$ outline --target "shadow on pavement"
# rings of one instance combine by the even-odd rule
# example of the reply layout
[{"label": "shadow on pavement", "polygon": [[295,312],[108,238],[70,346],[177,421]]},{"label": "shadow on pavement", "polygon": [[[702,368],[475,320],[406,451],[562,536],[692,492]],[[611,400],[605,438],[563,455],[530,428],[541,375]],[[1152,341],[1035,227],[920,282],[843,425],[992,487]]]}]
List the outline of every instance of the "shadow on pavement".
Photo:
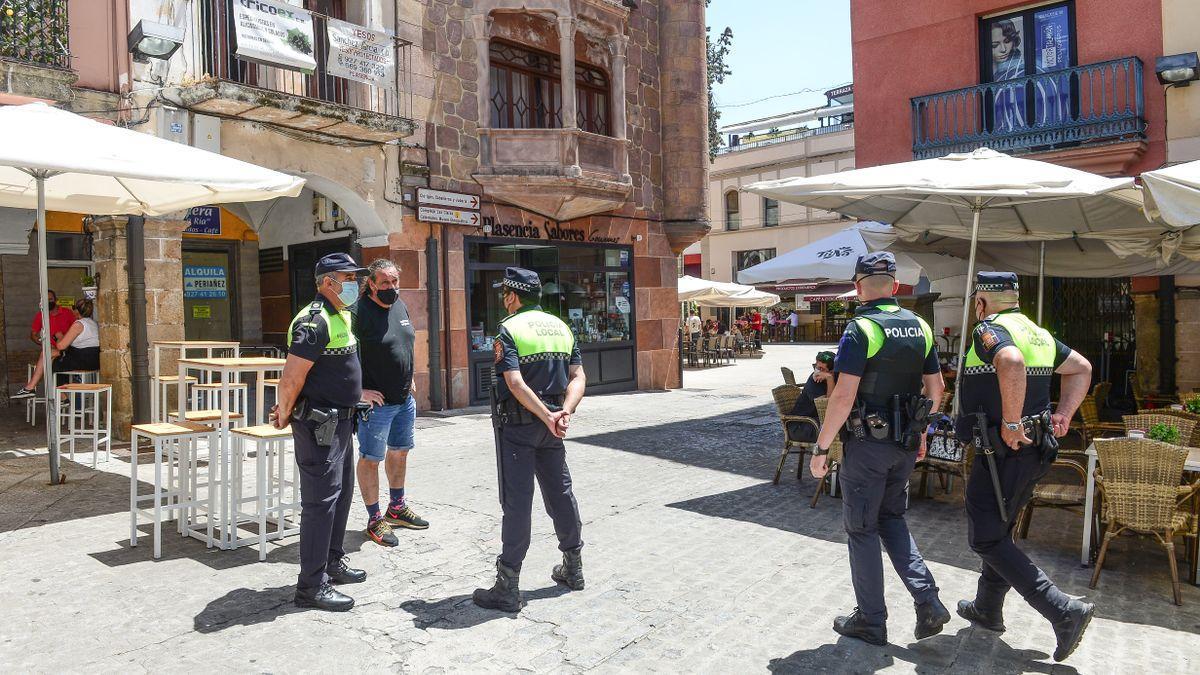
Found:
[{"label": "shadow on pavement", "polygon": [[[422,630],[432,627],[449,630],[455,630],[473,627],[493,620],[514,618],[519,615],[499,611],[480,608],[474,605],[471,594],[453,596],[430,602],[422,599],[415,599],[401,603],[400,607],[412,615],[414,627]],[[571,591],[563,585],[557,585],[529,591],[522,591],[522,597],[526,603],[538,600],[560,597]]]},{"label": "shadow on pavement", "polygon": [[[190,559],[216,570],[222,570],[260,563],[257,543],[232,550],[209,549],[203,541],[190,537],[182,537],[174,530],[176,521],[164,521],[161,556],[158,560],[153,558],[152,526],[144,523],[139,526],[139,544],[135,547],[130,546],[129,540],[117,542],[119,548],[88,554],[94,559],[110,567],[115,567],[146,562],[162,562],[184,559]],[[265,563],[299,564],[299,536],[292,536],[286,540],[286,544],[269,543]],[[367,538],[362,531],[354,530],[346,533],[343,546],[347,555],[360,551]]]},{"label": "shadow on pavement", "polygon": [[[1048,663],[1049,654],[1039,651],[1013,649],[995,635],[981,636],[985,631],[964,627],[955,635],[939,635],[907,646],[891,643],[884,647],[876,647],[854,639],[839,636],[836,643],[822,645],[818,648],[798,651],[784,658],[772,659],[767,667],[770,672],[784,674],[823,672],[839,672],[868,673],[896,667],[898,663],[908,664],[915,673],[935,674],[954,672],[975,672],[1000,674],[1039,673],[1052,673],[1064,675],[1078,675],[1078,671],[1068,664]],[[962,664],[954,661],[965,653],[979,655],[974,663]],[[980,644],[963,645],[968,641]]]},{"label": "shadow on pavement", "polygon": [[[1169,573],[1165,553],[1153,540],[1122,536],[1111,547],[1099,585],[1095,590],[1087,588],[1093,570],[1079,565],[1082,525],[1079,514],[1043,509],[1039,511],[1027,539],[1019,544],[1063,591],[1074,596],[1085,596],[1097,605],[1097,616],[1127,623],[1137,623],[1200,634],[1200,588],[1182,583],[1183,607],[1171,603]],[[846,542],[842,521],[842,501],[823,497],[815,509],[808,508],[808,499],[816,482],[806,477],[798,493],[794,483],[775,486],[768,482],[666,505],[706,516],[752,523],[839,544]],[[979,569],[980,561],[967,545],[967,522],[960,489],[949,495],[939,495],[933,499],[911,499],[906,520],[920,551],[927,560],[974,572]],[[885,584],[897,581],[885,559]],[[1020,596],[1011,593],[1008,602],[1021,602]],[[951,607],[956,598],[942,598]],[[846,573],[846,591],[850,592],[850,579]],[[1187,568],[1180,560],[1181,575]]]},{"label": "shadow on pavement", "polygon": [[[7,451],[0,459],[0,533],[116,513],[129,511],[129,477],[93,468],[61,457],[60,472],[66,476],[66,483],[58,485],[49,485],[48,459],[44,454],[24,456]],[[142,482],[141,489],[148,492],[150,485]],[[86,459],[90,454],[81,454]],[[119,461],[114,455],[113,462]]]},{"label": "shadow on pavement", "polygon": [[211,634],[232,627],[253,625],[272,622],[280,616],[306,611],[317,611],[297,607],[294,603],[295,585],[289,585],[280,587],[257,590],[238,588],[211,602],[198,614],[194,617],[194,630],[200,633]]},{"label": "shadow on pavement", "polygon": [[[648,426],[641,426],[573,438],[579,443],[664,459],[682,464],[754,477],[772,478],[782,449],[783,433],[773,405],[758,405],[725,414]],[[695,398],[710,398],[714,401],[727,401],[737,395],[715,394],[698,394]],[[793,457],[787,468],[794,471]]]}]

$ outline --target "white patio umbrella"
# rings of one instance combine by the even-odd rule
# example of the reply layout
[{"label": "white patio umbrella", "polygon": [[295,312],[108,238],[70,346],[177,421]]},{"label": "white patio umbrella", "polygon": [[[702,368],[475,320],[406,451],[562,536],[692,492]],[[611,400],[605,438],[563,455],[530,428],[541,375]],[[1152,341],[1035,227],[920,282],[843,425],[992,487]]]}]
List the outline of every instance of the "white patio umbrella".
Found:
[{"label": "white patio umbrella", "polygon": [[1174,227],[1186,227],[1200,224],[1200,160],[1142,173],[1143,193],[1146,217],[1160,219],[1167,224]]},{"label": "white patio umbrella", "polygon": [[112,126],[40,103],[0,108],[0,127],[7,131],[4,143],[0,143],[0,207],[37,208],[40,302],[42,314],[42,353],[47,404],[47,436],[52,483],[59,483],[55,381],[50,358],[50,347],[45,210],[50,209],[101,215],[162,215],[197,206],[228,202],[258,201],[299,194],[305,181],[251,164],[123,128]]},{"label": "white patio umbrella", "polygon": [[[873,251],[859,229],[868,223],[860,223],[848,227],[836,233],[739,272],[738,281],[742,283],[765,283],[796,279],[846,281],[853,280],[857,259]],[[897,271],[897,280],[908,285],[917,285],[921,274],[921,266],[905,253],[896,253]]]},{"label": "white patio umbrella", "polygon": [[[984,147],[973,152],[805,178],[792,178],[751,184],[744,189],[772,198],[890,224],[901,233],[969,238],[970,242],[964,298],[969,297],[975,269],[978,241],[1021,241],[1103,237],[1108,231],[1132,229],[1144,224],[1139,201],[1131,197],[1133,179],[1112,179],[1044,162],[1010,157]],[[969,304],[964,301],[961,334],[967,335]],[[967,340],[961,339],[959,363],[964,362]]]},{"label": "white patio umbrella", "polygon": [[781,301],[778,295],[760,291],[752,286],[707,280],[686,275],[678,278],[677,282],[679,302],[694,302],[700,305],[710,307],[762,307],[776,305]]}]

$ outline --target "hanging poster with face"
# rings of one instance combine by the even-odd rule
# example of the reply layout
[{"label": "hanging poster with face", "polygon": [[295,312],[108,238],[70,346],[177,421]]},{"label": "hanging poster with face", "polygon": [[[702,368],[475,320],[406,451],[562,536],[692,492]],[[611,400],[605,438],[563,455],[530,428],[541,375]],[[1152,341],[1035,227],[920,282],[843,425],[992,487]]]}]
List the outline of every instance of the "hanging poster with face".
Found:
[{"label": "hanging poster with face", "polygon": [[395,88],[396,52],[394,39],[389,34],[342,21],[330,18],[327,27],[328,43],[327,70],[329,74],[384,88]]},{"label": "hanging poster with face", "polygon": [[277,0],[236,0],[232,3],[236,42],[236,54],[239,59],[297,70],[311,75],[316,70],[314,28],[312,14]]},{"label": "hanging poster with face", "polygon": [[[1024,41],[1024,22],[1022,16],[994,20],[989,24],[990,38],[991,78],[994,83],[1020,78],[1026,75],[1023,47]],[[1021,84],[994,87],[994,133],[1007,133],[1022,129],[1026,126],[1025,113],[1025,85]]]},{"label": "hanging poster with face", "polygon": [[1036,12],[1034,16],[1034,31],[1036,36],[1035,65],[1036,73],[1046,77],[1038,77],[1035,82],[1035,118],[1038,125],[1053,125],[1066,121],[1070,115],[1070,75],[1065,70],[1070,67],[1070,49],[1069,14],[1066,5]]}]

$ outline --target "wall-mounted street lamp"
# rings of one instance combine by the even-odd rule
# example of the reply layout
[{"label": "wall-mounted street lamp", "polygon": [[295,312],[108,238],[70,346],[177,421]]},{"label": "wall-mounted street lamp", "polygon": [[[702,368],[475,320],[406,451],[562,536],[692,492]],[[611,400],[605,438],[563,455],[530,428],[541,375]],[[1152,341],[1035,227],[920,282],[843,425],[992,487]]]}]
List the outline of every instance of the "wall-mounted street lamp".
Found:
[{"label": "wall-mounted street lamp", "polygon": [[1158,80],[1162,85],[1181,87],[1189,86],[1191,82],[1200,79],[1200,58],[1196,52],[1157,57],[1155,64],[1155,69]]},{"label": "wall-mounted street lamp", "polygon": [[140,63],[148,63],[151,59],[160,60],[168,60],[182,46],[184,39],[184,32],[183,28],[167,24],[144,20],[140,20],[128,35],[128,50],[133,56],[133,60]]}]

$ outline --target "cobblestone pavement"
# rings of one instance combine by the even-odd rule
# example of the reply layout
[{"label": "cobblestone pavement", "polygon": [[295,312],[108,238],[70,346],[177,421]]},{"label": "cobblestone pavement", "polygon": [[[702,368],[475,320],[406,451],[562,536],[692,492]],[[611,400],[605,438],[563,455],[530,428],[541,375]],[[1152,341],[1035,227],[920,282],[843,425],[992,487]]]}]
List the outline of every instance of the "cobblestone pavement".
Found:
[{"label": "cobblestone pavement", "polygon": [[[325,671],[749,672],[1196,672],[1200,628],[1200,588],[1185,586],[1183,607],[1172,606],[1165,555],[1153,542],[1124,537],[1114,546],[1099,589],[1088,593],[1089,570],[1078,567],[1079,516],[1039,512],[1026,547],[1068,593],[1096,599],[1099,612],[1080,650],[1064,665],[1049,661],[1054,642],[1049,627],[1017,597],[1006,605],[1008,632],[999,637],[954,618],[942,635],[914,643],[911,600],[888,569],[891,645],[879,649],[834,635],[831,620],[852,606],[839,500],[825,497],[811,510],[812,478],[795,479],[795,458],[778,487],[770,484],[782,437],[768,394],[784,364],[805,372],[816,347],[777,346],[765,358],[687,374],[683,391],[636,393],[589,398],[576,419],[568,454],[585,522],[587,590],[568,594],[548,578],[557,553],[549,519],[535,509],[533,543],[522,580],[529,606],[517,617],[475,609],[470,590],[490,580],[499,542],[499,514],[489,420],[482,414],[422,419],[408,474],[413,504],[433,525],[427,532],[400,531],[401,547],[383,550],[355,532],[347,536],[354,564],[369,570],[369,582],[349,588],[359,605],[342,616],[297,610],[290,601],[298,554],[295,538],[271,549],[264,564],[253,549],[209,551],[198,541],[167,536],[161,561],[152,561],[150,543],[128,547],[128,460],[122,456],[95,471],[67,461],[68,485],[44,486],[44,460],[14,425],[0,429],[0,608],[0,666],[6,672]],[[967,548],[961,495],[913,500],[909,522],[949,605],[974,593],[976,559]],[[361,527],[366,512],[356,500],[351,525]]]}]

